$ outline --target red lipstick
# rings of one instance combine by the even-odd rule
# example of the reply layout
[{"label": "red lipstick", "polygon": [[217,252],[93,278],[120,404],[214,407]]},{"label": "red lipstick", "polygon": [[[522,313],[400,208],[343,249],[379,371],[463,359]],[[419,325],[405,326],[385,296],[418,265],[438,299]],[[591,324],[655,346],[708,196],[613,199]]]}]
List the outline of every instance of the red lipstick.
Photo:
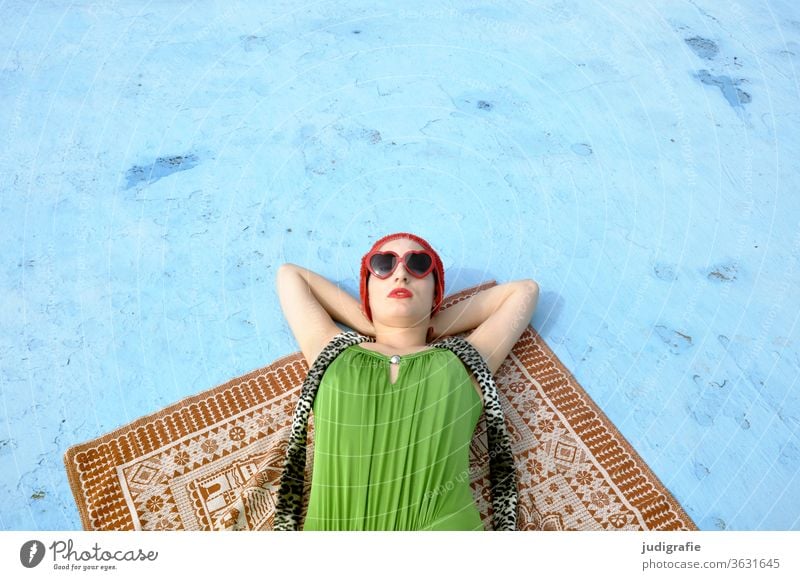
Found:
[{"label": "red lipstick", "polygon": [[399,287],[392,290],[388,295],[388,297],[399,298],[409,298],[413,296],[412,292],[406,288],[401,288]]}]

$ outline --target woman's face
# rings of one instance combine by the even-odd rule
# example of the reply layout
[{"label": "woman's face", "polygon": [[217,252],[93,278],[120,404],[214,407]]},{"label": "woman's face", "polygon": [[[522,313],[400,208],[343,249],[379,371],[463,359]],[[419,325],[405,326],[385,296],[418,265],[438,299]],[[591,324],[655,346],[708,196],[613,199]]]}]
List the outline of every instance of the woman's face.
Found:
[{"label": "woman's face", "polygon": [[[385,279],[381,279],[369,273],[367,284],[370,308],[372,315],[373,321],[389,322],[394,325],[399,323],[409,326],[416,325],[429,318],[433,305],[435,287],[433,270],[421,280],[406,271],[404,263],[398,263],[394,271]],[[415,241],[405,238],[398,238],[385,243],[377,249],[385,252],[390,250],[402,257],[408,250],[423,250],[424,248]],[[398,287],[405,288],[412,293],[412,297],[402,298],[389,297],[389,292]]]}]

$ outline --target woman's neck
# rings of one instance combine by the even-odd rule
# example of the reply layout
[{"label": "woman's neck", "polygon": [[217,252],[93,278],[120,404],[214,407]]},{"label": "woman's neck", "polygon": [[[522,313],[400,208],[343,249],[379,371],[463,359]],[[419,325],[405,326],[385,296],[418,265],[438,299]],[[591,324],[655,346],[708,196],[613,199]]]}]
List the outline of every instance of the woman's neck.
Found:
[{"label": "woman's neck", "polygon": [[421,327],[399,328],[384,327],[377,323],[375,342],[376,346],[394,351],[407,353],[415,351],[426,346],[427,326]]}]

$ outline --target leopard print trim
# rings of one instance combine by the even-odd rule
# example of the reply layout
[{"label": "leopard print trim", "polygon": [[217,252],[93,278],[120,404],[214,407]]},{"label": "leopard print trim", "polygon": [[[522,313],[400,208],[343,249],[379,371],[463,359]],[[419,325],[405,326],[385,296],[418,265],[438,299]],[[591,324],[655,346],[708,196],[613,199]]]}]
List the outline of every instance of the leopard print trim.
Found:
[{"label": "leopard print trim", "polygon": [[354,344],[371,340],[371,338],[350,331],[338,334],[325,346],[312,365],[301,388],[301,392],[294,413],[289,441],[277,499],[273,526],[273,530],[284,531],[296,531],[300,529],[300,522],[302,515],[305,467],[307,451],[307,429],[312,406],[324,373],[332,361],[345,349]]},{"label": "leopard print trim", "polygon": [[[493,377],[481,354],[465,339],[458,337],[449,337],[431,344],[432,347],[448,349],[458,356],[472,372],[481,386],[487,425],[490,463],[490,477],[493,507],[493,530],[516,530],[516,515],[518,499],[516,472],[510,441]],[[299,531],[302,513],[307,434],[307,429],[312,406],[325,370],[336,357],[349,346],[363,342],[374,342],[373,338],[361,335],[352,331],[346,331],[335,336],[323,349],[311,367],[301,389],[301,393],[294,412],[290,438],[277,499],[273,530],[280,531]]]},{"label": "leopard print trim", "polygon": [[511,445],[511,440],[506,427],[504,414],[500,404],[495,381],[489,368],[482,356],[469,342],[460,337],[449,337],[432,344],[435,348],[445,348],[453,351],[472,372],[480,385],[482,390],[487,429],[490,464],[490,480],[493,509],[493,530],[498,531],[515,530],[518,498],[516,471]]}]

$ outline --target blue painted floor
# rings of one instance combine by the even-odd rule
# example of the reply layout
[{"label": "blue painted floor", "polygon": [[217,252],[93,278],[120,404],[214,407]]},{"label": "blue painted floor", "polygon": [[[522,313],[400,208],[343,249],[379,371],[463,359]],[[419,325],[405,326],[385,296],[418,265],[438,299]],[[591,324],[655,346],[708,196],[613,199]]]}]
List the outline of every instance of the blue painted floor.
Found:
[{"label": "blue painted floor", "polygon": [[61,461],[65,449],[298,350],[279,307],[273,278],[278,265],[288,261],[311,268],[357,295],[359,258],[379,236],[409,230],[430,240],[445,262],[448,294],[486,280],[536,279],[542,292],[532,324],[704,530],[800,530],[800,427],[798,299],[800,240],[800,83],[800,10],[789,0],[724,4],[705,0],[618,3],[614,8],[568,0],[545,2],[392,2],[85,2],[78,6],[17,0],[0,5],[0,237],[3,305],[0,332],[0,528],[7,530],[73,530],[81,526]]}]

